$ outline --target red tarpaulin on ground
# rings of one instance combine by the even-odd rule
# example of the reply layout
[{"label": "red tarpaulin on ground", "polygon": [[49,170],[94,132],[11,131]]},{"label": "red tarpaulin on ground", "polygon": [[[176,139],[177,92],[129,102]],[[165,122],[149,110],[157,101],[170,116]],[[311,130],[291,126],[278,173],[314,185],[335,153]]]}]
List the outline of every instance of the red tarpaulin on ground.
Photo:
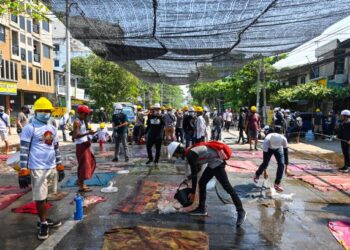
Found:
[{"label": "red tarpaulin on ground", "polygon": [[330,231],[337,240],[346,250],[350,250],[350,222],[348,221],[331,221],[328,223],[328,227]]},{"label": "red tarpaulin on ground", "polygon": [[0,210],[4,209],[5,208],[11,204],[13,202],[31,190],[30,188],[24,189],[20,189],[19,187],[13,186],[3,186],[1,187],[0,188]]},{"label": "red tarpaulin on ground", "polygon": [[136,226],[138,227],[124,228],[115,228],[105,233],[104,240],[104,244],[102,250],[111,250],[126,249],[130,250],[149,249],[180,249],[203,250],[209,249],[209,237],[207,233],[199,231],[182,230],[152,227],[142,226]]},{"label": "red tarpaulin on ground", "polygon": [[[13,208],[11,211],[15,213],[25,213],[34,214],[38,214],[38,211],[36,207],[36,203],[34,202],[35,201],[31,202],[16,208]],[[48,209],[50,209],[54,206],[50,203],[46,203],[46,208]]]},{"label": "red tarpaulin on ground", "polygon": [[318,176],[311,175],[307,175],[297,176],[293,177],[304,181],[310,184],[317,189],[324,192],[329,191],[338,191],[342,190],[345,191],[349,191],[350,189],[350,176],[348,175],[344,175],[338,174],[340,175],[316,175]]},{"label": "red tarpaulin on ground", "polygon": [[258,168],[258,167],[254,162],[250,161],[243,161],[233,160],[229,160],[225,162],[227,163],[226,167],[226,171],[228,172],[247,173],[255,173]]},{"label": "red tarpaulin on ground", "polygon": [[292,172],[293,175],[305,175],[309,173],[311,174],[322,175],[331,175],[332,173],[336,174],[337,173],[337,169],[333,168],[330,166],[325,165],[323,166],[314,166],[306,164],[293,164],[293,163],[288,165],[288,170]]}]

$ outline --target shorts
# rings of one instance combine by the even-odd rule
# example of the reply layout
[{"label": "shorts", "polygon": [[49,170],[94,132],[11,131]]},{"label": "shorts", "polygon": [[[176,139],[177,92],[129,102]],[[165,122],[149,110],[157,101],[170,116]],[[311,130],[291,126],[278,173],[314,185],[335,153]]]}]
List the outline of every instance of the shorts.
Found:
[{"label": "shorts", "polygon": [[248,138],[253,139],[257,139],[258,137],[258,132],[259,131],[255,130],[248,129]]},{"label": "shorts", "polygon": [[49,193],[49,186],[53,186],[56,187],[56,188],[52,188],[55,190],[54,193],[57,189],[57,182],[58,179],[57,172],[56,168],[52,168],[53,169],[35,170],[31,169],[31,179],[33,198],[34,201],[41,201],[46,200]]},{"label": "shorts", "polygon": [[174,127],[165,127],[164,131],[166,139],[167,137],[168,139],[168,136],[172,137],[173,136],[175,131]]},{"label": "shorts", "polygon": [[0,137],[2,141],[7,141],[8,137],[8,132],[5,130],[0,130]]}]

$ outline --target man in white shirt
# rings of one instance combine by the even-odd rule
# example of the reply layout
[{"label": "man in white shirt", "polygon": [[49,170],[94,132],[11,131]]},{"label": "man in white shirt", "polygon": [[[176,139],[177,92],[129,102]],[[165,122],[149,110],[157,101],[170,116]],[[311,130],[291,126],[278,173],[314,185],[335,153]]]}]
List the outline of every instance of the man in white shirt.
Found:
[{"label": "man in white shirt", "polygon": [[231,111],[231,109],[227,110],[225,118],[227,118],[223,120],[225,120],[225,128],[228,133],[229,131],[229,129],[231,125],[233,117],[233,115]]},{"label": "man in white shirt", "polygon": [[205,141],[206,129],[206,123],[204,118],[203,117],[203,108],[197,106],[195,110],[197,114],[196,123],[196,143],[200,142],[204,142]]},{"label": "man in white shirt", "polygon": [[73,110],[72,110],[68,113],[64,114],[62,118],[60,120],[60,129],[62,130],[63,140],[65,142],[67,141],[66,132],[67,127],[70,122],[71,124],[71,117],[75,115],[75,111]]},{"label": "man in white shirt", "polygon": [[282,134],[276,133],[272,129],[267,127],[264,129],[266,136],[263,143],[263,163],[259,167],[255,174],[254,181],[256,184],[260,176],[267,168],[272,155],[274,155],[278,166],[277,171],[274,188],[275,188],[277,192],[283,192],[284,190],[280,184],[283,176],[284,168],[288,166],[288,146],[287,139]]},{"label": "man in white shirt", "polygon": [[4,140],[6,154],[9,154],[9,150],[8,135],[11,135],[10,124],[10,117],[4,112],[5,110],[4,106],[0,106],[0,137],[3,142]]}]

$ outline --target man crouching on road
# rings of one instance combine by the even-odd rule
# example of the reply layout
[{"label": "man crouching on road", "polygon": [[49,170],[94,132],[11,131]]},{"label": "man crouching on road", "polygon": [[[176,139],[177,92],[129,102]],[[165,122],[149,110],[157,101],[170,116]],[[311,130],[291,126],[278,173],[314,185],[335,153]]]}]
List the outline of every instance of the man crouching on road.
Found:
[{"label": "man crouching on road", "polygon": [[197,176],[203,165],[208,164],[199,181],[199,206],[195,209],[189,212],[191,215],[206,216],[207,212],[205,204],[206,200],[206,184],[215,176],[217,180],[231,197],[237,211],[237,219],[236,223],[237,227],[241,226],[244,222],[246,218],[246,213],[239,197],[230,183],[225,169],[225,161],[221,159],[216,150],[204,145],[194,145],[187,153],[184,146],[177,142],[172,142],[168,147],[168,152],[170,157],[173,157],[185,159],[185,156],[191,168],[192,190],[190,194],[189,199],[193,202],[196,190],[197,182]]},{"label": "man crouching on road", "polygon": [[49,183],[56,182],[58,177],[58,182],[62,181],[65,175],[64,172],[64,168],[61,164],[61,158],[58,146],[58,136],[57,129],[48,123],[53,109],[52,103],[47,99],[41,96],[34,104],[35,116],[31,123],[26,125],[23,129],[21,134],[20,151],[20,161],[21,169],[18,174],[19,176],[19,184],[21,188],[27,188],[31,182],[32,186],[33,199],[36,203],[37,208],[39,215],[37,226],[39,230],[38,235],[38,240],[46,240],[49,236],[49,228],[59,227],[62,223],[59,221],[53,221],[47,218],[47,200]]}]

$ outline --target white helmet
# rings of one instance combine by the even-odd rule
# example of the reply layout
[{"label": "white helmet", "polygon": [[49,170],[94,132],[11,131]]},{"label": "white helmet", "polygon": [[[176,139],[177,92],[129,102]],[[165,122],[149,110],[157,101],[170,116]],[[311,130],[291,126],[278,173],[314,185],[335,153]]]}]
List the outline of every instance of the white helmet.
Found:
[{"label": "white helmet", "polygon": [[161,107],[159,103],[155,103],[153,107],[153,108],[158,109],[162,108]]},{"label": "white helmet", "polygon": [[348,110],[343,110],[342,112],[341,110],[341,115],[346,116],[350,116],[350,111]]},{"label": "white helmet", "polygon": [[192,107],[190,107],[189,110],[190,112],[194,112],[194,108]]},{"label": "white helmet", "polygon": [[275,109],[274,107],[274,112],[276,112],[280,110],[279,106],[278,108],[277,106]]},{"label": "white helmet", "polygon": [[205,111],[203,112],[208,112],[208,108],[206,107],[205,106],[203,110]]},{"label": "white helmet", "polygon": [[290,110],[288,109],[285,110],[286,113],[290,113]]},{"label": "white helmet", "polygon": [[116,104],[114,108],[116,110],[122,110],[123,108],[121,104]]},{"label": "white helmet", "polygon": [[102,107],[99,109],[102,111],[104,111],[104,108]]},{"label": "white helmet", "polygon": [[168,152],[168,158],[170,159],[172,158],[174,153],[178,147],[179,147],[181,143],[177,142],[172,142],[167,146]]}]

